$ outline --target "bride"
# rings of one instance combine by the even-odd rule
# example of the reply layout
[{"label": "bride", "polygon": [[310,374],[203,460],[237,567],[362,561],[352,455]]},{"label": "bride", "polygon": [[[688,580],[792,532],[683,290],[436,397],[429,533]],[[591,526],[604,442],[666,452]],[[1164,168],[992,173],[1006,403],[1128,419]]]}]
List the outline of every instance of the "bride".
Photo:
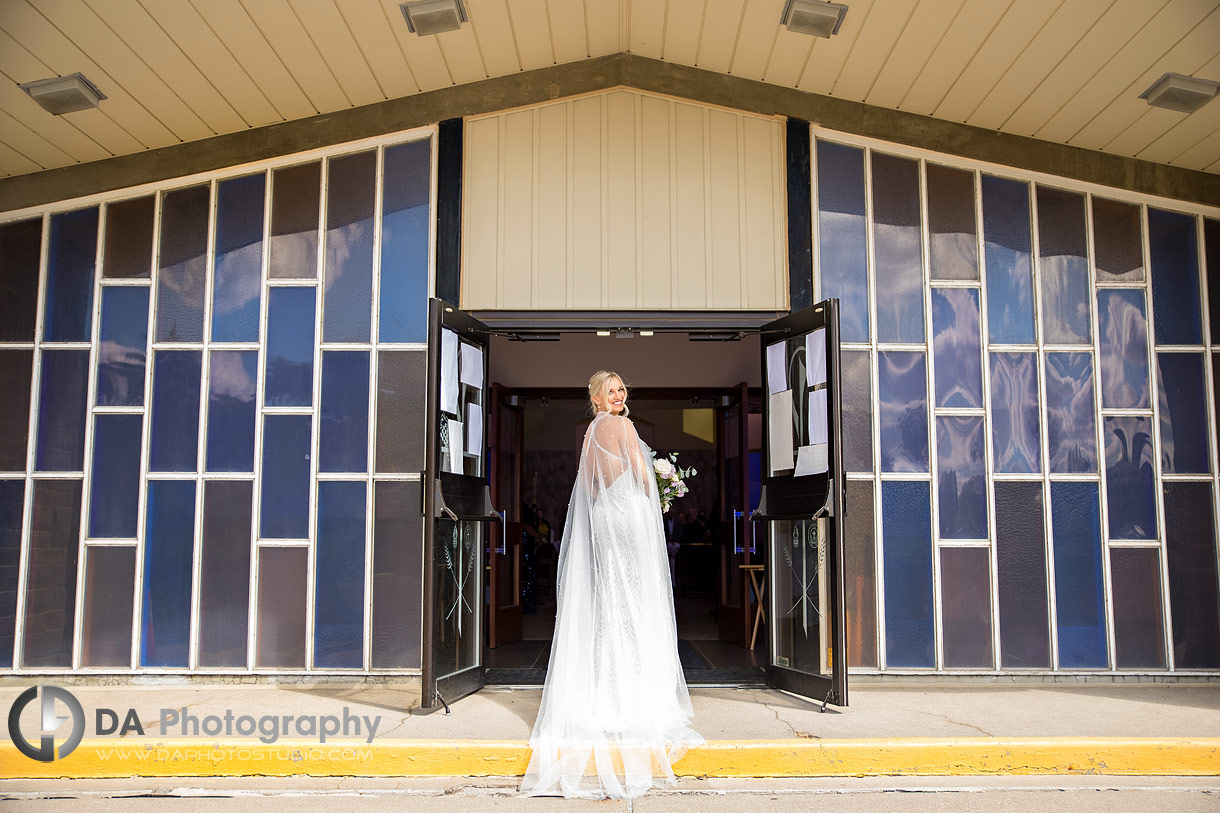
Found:
[{"label": "bride", "polygon": [[530,740],[532,754],[520,789],[524,794],[590,798],[632,798],[647,792],[658,772],[664,784],[677,784],[671,764],[705,739],[688,725],[694,714],[677,652],[676,625],[660,506],[648,447],[640,440],[626,408],[627,390],[617,374],[600,370],[589,379],[589,396],[595,415],[586,432],[564,530],[558,563],[555,632],[539,711]]}]

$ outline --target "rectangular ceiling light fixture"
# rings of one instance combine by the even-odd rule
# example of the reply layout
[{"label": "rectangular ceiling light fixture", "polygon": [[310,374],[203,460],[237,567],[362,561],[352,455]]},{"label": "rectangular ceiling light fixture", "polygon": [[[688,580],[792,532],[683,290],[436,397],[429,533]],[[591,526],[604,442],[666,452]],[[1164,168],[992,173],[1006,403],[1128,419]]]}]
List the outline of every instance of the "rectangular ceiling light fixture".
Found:
[{"label": "rectangular ceiling light fixture", "polygon": [[1220,82],[1192,77],[1174,73],[1166,73],[1140,95],[1150,105],[1184,113],[1191,113],[1200,108],[1220,92]]},{"label": "rectangular ceiling light fixture", "polygon": [[786,0],[780,22],[792,32],[819,37],[828,38],[838,33],[848,9],[848,5],[818,0]]},{"label": "rectangular ceiling light fixture", "polygon": [[461,0],[414,0],[399,4],[409,31],[420,36],[427,36],[460,29],[462,23],[467,22],[468,18]]},{"label": "rectangular ceiling light fixture", "polygon": [[67,76],[56,77],[19,84],[20,88],[46,110],[54,115],[59,115],[98,107],[99,102],[107,97],[91,82],[78,72]]}]

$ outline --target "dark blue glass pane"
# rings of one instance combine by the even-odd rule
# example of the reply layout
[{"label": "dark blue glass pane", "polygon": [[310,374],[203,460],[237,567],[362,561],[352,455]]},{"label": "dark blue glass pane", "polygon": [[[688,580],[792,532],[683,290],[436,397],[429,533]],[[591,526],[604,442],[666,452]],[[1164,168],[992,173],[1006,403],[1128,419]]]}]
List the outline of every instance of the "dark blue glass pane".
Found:
[{"label": "dark blue glass pane", "polygon": [[880,404],[881,458],[881,471],[928,471],[928,425],[926,371],[925,354],[919,352],[889,351],[879,353],[878,383]]},{"label": "dark blue glass pane", "polygon": [[262,460],[260,537],[304,539],[308,534],[310,478],[311,417],[307,415],[267,415],[264,420]]},{"label": "dark blue glass pane", "polygon": [[197,470],[199,403],[200,399],[202,352],[190,350],[159,350],[154,353],[154,368],[149,471],[192,472]]},{"label": "dark blue glass pane", "polygon": [[22,531],[24,512],[24,480],[0,480],[0,668],[12,668],[15,632],[15,619],[17,599],[18,576],[20,565]]},{"label": "dark blue glass pane", "polygon": [[931,292],[931,305],[933,313],[933,338],[936,386],[936,405],[942,407],[979,407],[983,406],[981,369],[979,295],[977,289],[955,288],[933,288]]},{"label": "dark blue glass pane", "polygon": [[195,491],[195,482],[191,480],[150,481],[148,489],[143,581],[140,662],[142,666],[188,667],[189,655]]},{"label": "dark blue glass pane", "polygon": [[1201,353],[1157,353],[1160,425],[1161,470],[1165,473],[1207,473],[1211,472],[1207,410],[1207,401],[1203,357]]},{"label": "dark blue glass pane", "polygon": [[139,406],[144,404],[144,387],[147,349],[149,289],[144,286],[107,286],[102,288],[102,302],[96,404],[100,406]]},{"label": "dark blue glass pane", "polygon": [[94,538],[137,538],[138,514],[143,418],[142,414],[102,414],[96,416],[93,439],[93,460],[88,535]]},{"label": "dark blue glass pane", "polygon": [[1043,340],[1048,343],[1077,344],[1091,344],[1090,317],[1090,285],[1086,237],[1084,195],[1042,187],[1037,189],[1043,327]]},{"label": "dark blue glass pane", "polygon": [[996,547],[1001,661],[1002,668],[1046,668],[1050,666],[1049,620],[1042,482],[995,482]]},{"label": "dark blue glass pane", "polygon": [[328,186],[323,339],[328,342],[364,342],[370,339],[374,222],[374,202],[376,157],[373,151],[332,159],[329,163]]},{"label": "dark blue glass pane", "polygon": [[1028,185],[1023,182],[983,175],[981,180],[982,190],[988,308],[989,336],[992,343],[1017,344],[1032,344],[1035,340],[1033,312],[1031,249]]},{"label": "dark blue glass pane", "polygon": [[93,295],[99,213],[97,206],[92,208],[54,215],[51,219],[47,265],[43,337],[44,341],[91,341]]},{"label": "dark blue glass pane", "polygon": [[163,198],[160,237],[159,272],[157,280],[157,319],[155,336],[157,341],[198,342],[203,341],[203,323],[206,282],[206,263],[210,192],[208,184],[166,193]]},{"label": "dark blue glass pane", "polygon": [[1154,457],[1151,419],[1142,417],[1104,417],[1103,424],[1105,442],[1107,505],[1109,535],[1111,539],[1152,539],[1156,537],[1155,485]]},{"label": "dark blue glass pane", "polygon": [[1052,473],[1097,472],[1093,371],[1091,353],[1053,352],[1046,355],[1046,390],[1048,421],[1049,468]]},{"label": "dark blue glass pane", "polygon": [[874,152],[871,157],[872,172],[875,279],[879,290],[886,293],[877,300],[878,341],[889,342],[922,343],[924,339],[923,281],[921,237],[919,172],[918,162]]},{"label": "dark blue glass pane", "polygon": [[954,417],[937,417],[937,434],[939,477],[938,499],[940,534],[941,538],[988,539],[988,526],[983,423],[983,417]]},{"label": "dark blue glass pane", "polygon": [[62,350],[44,350],[41,357],[41,375],[37,432],[36,469],[40,471],[83,471],[89,356],[89,350],[66,349]]},{"label": "dark blue glass pane", "polygon": [[42,218],[33,218],[0,226],[0,341],[29,342],[35,340],[35,330],[42,231]]},{"label": "dark blue glass pane", "polygon": [[1213,346],[1220,345],[1220,284],[1211,283],[1220,271],[1220,220],[1214,219],[1204,219],[1205,266],[1208,270],[1209,277],[1208,294],[1208,304],[1210,335]]},{"label": "dark blue glass pane", "polygon": [[318,483],[317,543],[315,567],[315,620],[314,661],[317,668],[361,668],[363,664],[363,641],[366,484],[362,482],[323,482]]},{"label": "dark blue glass pane", "polygon": [[818,220],[820,292],[821,298],[840,298],[840,340],[847,342],[866,342],[870,338],[863,150],[826,142],[818,140],[817,145]]},{"label": "dark blue glass pane", "polygon": [[885,597],[886,661],[889,667],[934,667],[933,579],[929,484],[925,482],[884,481],[882,485],[882,506]]},{"label": "dark blue glass pane", "polygon": [[258,354],[257,350],[244,351],[212,351],[210,359],[210,376],[208,416],[206,470],[212,472],[253,472]]},{"label": "dark blue glass pane", "polygon": [[1149,408],[1147,326],[1143,291],[1139,290],[1110,289],[1098,291],[1098,312],[1100,339],[1100,366],[1103,408]]},{"label": "dark blue glass pane", "polygon": [[322,360],[322,378],[319,465],[322,472],[365,472],[368,467],[369,358],[368,351],[325,351]]},{"label": "dark blue glass pane", "polygon": [[1178,669],[1220,669],[1220,606],[1218,598],[1216,538],[1212,507],[1213,499],[1211,482],[1178,482],[1165,482],[1166,543],[1175,664]]},{"label": "dark blue glass pane", "polygon": [[1040,471],[1040,442],[1038,400],[1037,358],[1035,353],[991,353],[991,382],[995,471],[1007,473],[1032,473]]},{"label": "dark blue glass pane", "polygon": [[1091,482],[1051,482],[1051,502],[1056,594],[1056,609],[1059,664],[1061,668],[1088,668],[1103,669],[1108,667],[1108,655],[1098,485]]},{"label": "dark blue glass pane", "polygon": [[384,162],[379,334],[382,342],[422,342],[426,340],[429,238],[431,227],[429,206],[431,173],[430,162],[430,141],[424,140],[386,148]]},{"label": "dark blue glass pane", "polygon": [[1164,211],[1149,207],[1148,212],[1150,266],[1155,324],[1155,340],[1158,345],[1197,345],[1203,342],[1196,220],[1194,216]]},{"label": "dark blue glass pane", "polygon": [[308,406],[312,404],[315,325],[315,289],[311,287],[274,287],[269,289],[265,402],[266,406]]},{"label": "dark blue glass pane", "polygon": [[215,275],[213,285],[212,341],[258,341],[260,304],[265,175],[259,174],[220,182],[218,186],[216,223]]}]

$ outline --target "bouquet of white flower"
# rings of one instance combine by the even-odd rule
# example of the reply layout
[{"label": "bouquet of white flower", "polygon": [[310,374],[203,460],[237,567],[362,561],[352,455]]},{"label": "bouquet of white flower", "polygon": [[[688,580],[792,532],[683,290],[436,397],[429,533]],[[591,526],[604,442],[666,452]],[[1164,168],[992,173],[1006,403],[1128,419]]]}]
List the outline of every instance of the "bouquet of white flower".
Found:
[{"label": "bouquet of white flower", "polygon": [[667,457],[659,456],[653,451],[649,449],[653,456],[653,467],[657,485],[658,493],[663,513],[668,512],[674,499],[685,495],[689,491],[684,478],[691,477],[698,473],[694,467],[681,468],[676,465],[677,452],[671,452]]}]

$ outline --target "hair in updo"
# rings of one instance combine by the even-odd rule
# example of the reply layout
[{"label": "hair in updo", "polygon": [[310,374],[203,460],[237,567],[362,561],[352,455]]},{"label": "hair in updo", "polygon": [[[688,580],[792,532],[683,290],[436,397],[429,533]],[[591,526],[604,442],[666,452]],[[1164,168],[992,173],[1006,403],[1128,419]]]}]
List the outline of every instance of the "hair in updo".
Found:
[{"label": "hair in updo", "polygon": [[594,395],[600,395],[607,381],[613,378],[618,378],[623,384],[625,392],[621,415],[626,416],[630,414],[627,402],[629,395],[625,381],[620,375],[612,371],[599,370],[590,377],[588,387],[589,407],[593,415],[597,414],[598,408],[592,399]]}]

